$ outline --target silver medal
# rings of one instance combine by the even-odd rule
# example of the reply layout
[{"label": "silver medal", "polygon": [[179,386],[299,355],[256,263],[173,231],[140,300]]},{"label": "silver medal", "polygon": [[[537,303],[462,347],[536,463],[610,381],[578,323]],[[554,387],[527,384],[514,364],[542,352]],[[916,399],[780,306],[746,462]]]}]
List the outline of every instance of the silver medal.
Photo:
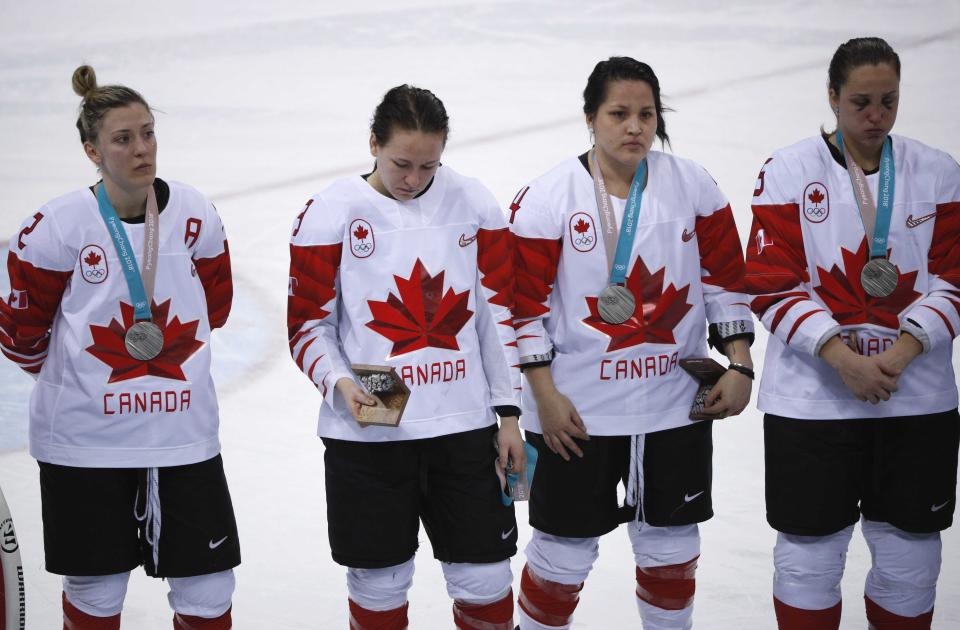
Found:
[{"label": "silver medal", "polygon": [[133,324],[126,332],[124,341],[126,349],[130,356],[138,360],[147,361],[154,359],[162,351],[164,338],[163,333],[158,326],[149,321],[140,321]]},{"label": "silver medal", "polygon": [[604,288],[598,296],[598,311],[603,321],[612,324],[620,324],[626,321],[634,314],[636,303],[634,296],[627,288],[621,285],[611,285]]},{"label": "silver medal", "polygon": [[872,258],[863,268],[861,274],[861,284],[865,292],[869,295],[876,298],[886,297],[893,293],[897,286],[899,279],[899,273],[896,267],[886,258]]}]

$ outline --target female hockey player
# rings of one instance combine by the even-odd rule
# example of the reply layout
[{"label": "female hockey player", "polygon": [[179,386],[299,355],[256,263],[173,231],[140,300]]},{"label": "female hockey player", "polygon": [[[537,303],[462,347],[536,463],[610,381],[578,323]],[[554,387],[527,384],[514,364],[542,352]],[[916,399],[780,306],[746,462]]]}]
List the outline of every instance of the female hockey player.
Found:
[{"label": "female hockey player", "polygon": [[[512,577],[509,560],[516,550],[517,531],[513,508],[502,503],[493,442],[500,414],[499,461],[523,472],[526,463],[518,424],[520,379],[512,317],[512,245],[503,215],[491,194],[478,181],[459,174],[439,161],[448,135],[448,118],[442,102],[428,90],[402,85],[388,91],[374,113],[369,146],[376,163],[372,174],[343,178],[310,199],[295,220],[292,232],[288,308],[290,350],[295,361],[322,393],[318,433],[324,442],[329,543],[334,561],[346,567],[351,629],[399,630],[407,627],[407,591],[411,585],[421,519],[446,579],[457,628],[501,630],[513,628]],[[360,426],[364,406],[375,402],[360,385],[353,369],[357,363],[391,367],[411,392],[398,427]]]},{"label": "female hockey player", "polygon": [[[523,415],[527,438],[539,451],[538,471],[531,493],[530,522],[534,529],[519,592],[520,629],[570,628],[579,593],[597,555],[599,537],[627,522],[636,560],[637,603],[645,629],[690,628],[699,540],[698,523],[711,518],[712,420],[691,421],[689,415],[699,384],[681,369],[679,360],[706,356],[708,340],[733,361],[710,392],[703,411],[721,418],[741,413],[750,398],[752,371],[749,345],[752,340],[751,315],[741,291],[743,257],[730,206],[707,172],[696,163],[651,149],[655,138],[668,142],[658,79],[648,65],[623,56],[597,63],[585,86],[583,112],[594,143],[589,151],[567,160],[520,190],[510,208],[510,226],[516,241],[516,327],[524,378]],[[626,485],[626,505],[619,505],[616,488],[621,481]]]},{"label": "female hockey player", "polygon": [[950,156],[911,139],[890,135],[898,110],[900,69],[899,56],[880,38],[859,38],[839,46],[830,62],[828,96],[837,127],[775,152],[761,170],[753,200],[754,221],[748,250],[747,283],[755,313],[770,332],[758,405],[764,413],[767,519],[778,532],[774,555],[774,604],[780,629],[839,628],[841,611],[841,583],[848,544],[858,518],[873,559],[865,588],[866,613],[871,629],[930,629],[941,556],[940,532],[950,526],[954,510],[960,421],[957,388],[951,361],[952,341],[960,325],[960,169]]},{"label": "female hockey player", "polygon": [[232,296],[229,254],[219,217],[210,202],[189,186],[156,178],[156,141],[152,111],[139,93],[121,85],[98,86],[93,69],[82,65],[73,74],[73,89],[83,98],[77,125],[86,155],[96,166],[103,180],[52,200],[27,219],[10,241],[8,263],[11,291],[8,303],[0,303],[0,344],[5,355],[37,379],[30,402],[30,453],[39,461],[46,569],[63,577],[64,628],[80,630],[118,629],[130,570],[142,563],[148,575],[168,579],[174,629],[222,629],[231,627],[232,570],[240,561],[235,519],[220,455],[218,406],[210,369],[210,330],[226,323]]}]

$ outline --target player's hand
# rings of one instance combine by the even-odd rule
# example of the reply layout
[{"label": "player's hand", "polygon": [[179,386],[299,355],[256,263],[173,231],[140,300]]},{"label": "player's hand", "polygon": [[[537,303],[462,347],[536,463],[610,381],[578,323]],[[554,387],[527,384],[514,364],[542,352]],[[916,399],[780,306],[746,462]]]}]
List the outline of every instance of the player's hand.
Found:
[{"label": "player's hand", "polygon": [[845,385],[857,399],[877,404],[882,401],[890,400],[892,393],[897,392],[896,375],[885,373],[876,357],[865,357],[855,352],[837,336],[826,343],[820,353],[821,358],[836,370]]},{"label": "player's hand", "polygon": [[752,379],[745,375],[734,370],[728,370],[710,390],[705,400],[703,412],[723,418],[739,415],[746,407],[749,402],[752,388]]},{"label": "player's hand", "polygon": [[923,350],[922,344],[909,334],[905,332],[888,349],[876,356],[876,361],[883,372],[897,380],[906,368]]},{"label": "player's hand", "polygon": [[859,400],[875,404],[889,400],[892,394],[898,390],[896,382],[897,374],[885,373],[876,357],[867,357],[850,352],[841,356],[833,365],[848,390]]},{"label": "player's hand", "polygon": [[[517,473],[524,473],[526,468],[526,455],[519,427],[519,422],[516,416],[501,417],[498,436],[499,454],[498,465],[505,471]],[[508,461],[511,465],[508,469]]]},{"label": "player's hand", "polygon": [[589,440],[585,425],[576,409],[569,399],[554,388],[551,392],[540,393],[536,398],[539,419],[545,443],[551,451],[561,456],[564,460],[569,461],[571,452],[577,456],[582,458],[584,454],[574,439]]},{"label": "player's hand", "polygon": [[376,406],[376,400],[371,396],[358,384],[352,379],[348,377],[341,377],[336,384],[336,388],[342,396],[351,414],[356,421],[360,422],[360,409],[364,406]]}]

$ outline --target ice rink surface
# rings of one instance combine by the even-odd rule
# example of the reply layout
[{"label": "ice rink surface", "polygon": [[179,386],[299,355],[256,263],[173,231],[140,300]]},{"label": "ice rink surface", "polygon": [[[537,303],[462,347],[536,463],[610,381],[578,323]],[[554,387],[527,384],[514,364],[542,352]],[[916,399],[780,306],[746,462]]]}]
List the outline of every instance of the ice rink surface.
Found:
[{"label": "ice rink surface", "polygon": [[[661,79],[674,153],[703,163],[732,202],[742,237],[749,228],[751,194],[759,167],[773,150],[815,133],[832,119],[826,100],[826,67],[835,47],[852,36],[881,34],[899,51],[903,62],[899,120],[894,130],[960,156],[960,4],[950,0],[849,2],[744,0],[725,3],[676,0],[669,2],[421,2],[402,0],[349,3],[300,2],[152,3],[106,0],[96,3],[0,1],[0,237],[5,239],[46,200],[95,181],[96,173],[82,152],[74,126],[79,100],[70,90],[70,73],[81,62],[93,64],[102,83],[121,82],[140,90],[158,112],[159,176],[190,183],[213,198],[225,222],[233,258],[236,294],[231,321],[213,337],[224,457],[238,518],[244,559],[233,604],[237,630],[346,628],[345,571],[330,560],[326,536],[321,444],[314,434],[319,395],[288,358],[285,325],[288,229],[305,200],[336,177],[363,172],[373,164],[367,146],[369,116],[385,90],[404,81],[430,88],[443,99],[451,116],[452,134],[443,162],[486,183],[506,207],[517,189],[561,160],[588,148],[580,94],[595,62],[618,53],[649,61]],[[695,614],[697,629],[747,630],[775,628],[770,592],[773,533],[764,520],[761,414],[754,409],[715,426],[715,518],[704,525]],[[32,380],[5,362],[0,365],[0,482],[14,516],[25,566],[29,629],[60,628],[60,579],[44,571],[37,467],[26,448],[26,403]],[[580,629],[640,628],[634,602],[634,563],[623,528],[602,539],[600,559],[586,584],[573,627]],[[424,534],[410,607],[411,628],[451,628],[450,600]],[[134,573],[123,615],[125,628],[151,630],[171,627],[165,583]],[[960,629],[960,530],[944,534],[944,558],[934,628]],[[843,628],[865,628],[861,589],[870,558],[860,535],[854,535],[844,581]],[[521,545],[529,538],[525,506],[518,509]],[[761,365],[766,336],[759,334],[754,359]],[[514,560],[515,576],[523,565],[522,552]]]}]

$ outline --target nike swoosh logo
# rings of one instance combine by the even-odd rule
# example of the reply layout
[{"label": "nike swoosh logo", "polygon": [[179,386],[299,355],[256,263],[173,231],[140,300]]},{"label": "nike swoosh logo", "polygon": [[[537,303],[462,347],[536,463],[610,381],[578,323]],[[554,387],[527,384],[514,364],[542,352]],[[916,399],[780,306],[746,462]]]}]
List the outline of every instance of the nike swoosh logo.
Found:
[{"label": "nike swoosh logo", "polygon": [[510,536],[513,532],[515,528],[515,526],[511,528],[508,531],[501,533],[501,540],[505,540],[510,537]]},{"label": "nike swoosh logo", "polygon": [[696,234],[695,230],[692,232],[688,232],[685,227],[681,236],[683,242],[688,242],[693,239]]},{"label": "nike swoosh logo", "polygon": [[701,495],[706,491],[701,491],[693,495],[686,495],[685,493],[684,499],[684,503],[688,503],[695,499]]},{"label": "nike swoosh logo", "polygon": [[461,234],[459,240],[459,247],[466,247],[473,243],[477,238],[476,234],[470,238],[466,238],[464,234]]},{"label": "nike swoosh logo", "polygon": [[949,499],[948,501],[945,502],[939,505],[932,505],[931,508],[931,512],[936,512],[940,510],[950,503]]},{"label": "nike swoosh logo", "polygon": [[906,224],[908,228],[914,228],[931,219],[936,216],[936,211],[927,215],[922,216],[916,219],[914,219],[912,214],[909,215],[906,220]]},{"label": "nike swoosh logo", "polygon": [[223,538],[218,541],[215,542],[211,540],[208,544],[209,548],[212,550],[218,548],[221,544],[227,540],[228,536],[224,536]]}]

